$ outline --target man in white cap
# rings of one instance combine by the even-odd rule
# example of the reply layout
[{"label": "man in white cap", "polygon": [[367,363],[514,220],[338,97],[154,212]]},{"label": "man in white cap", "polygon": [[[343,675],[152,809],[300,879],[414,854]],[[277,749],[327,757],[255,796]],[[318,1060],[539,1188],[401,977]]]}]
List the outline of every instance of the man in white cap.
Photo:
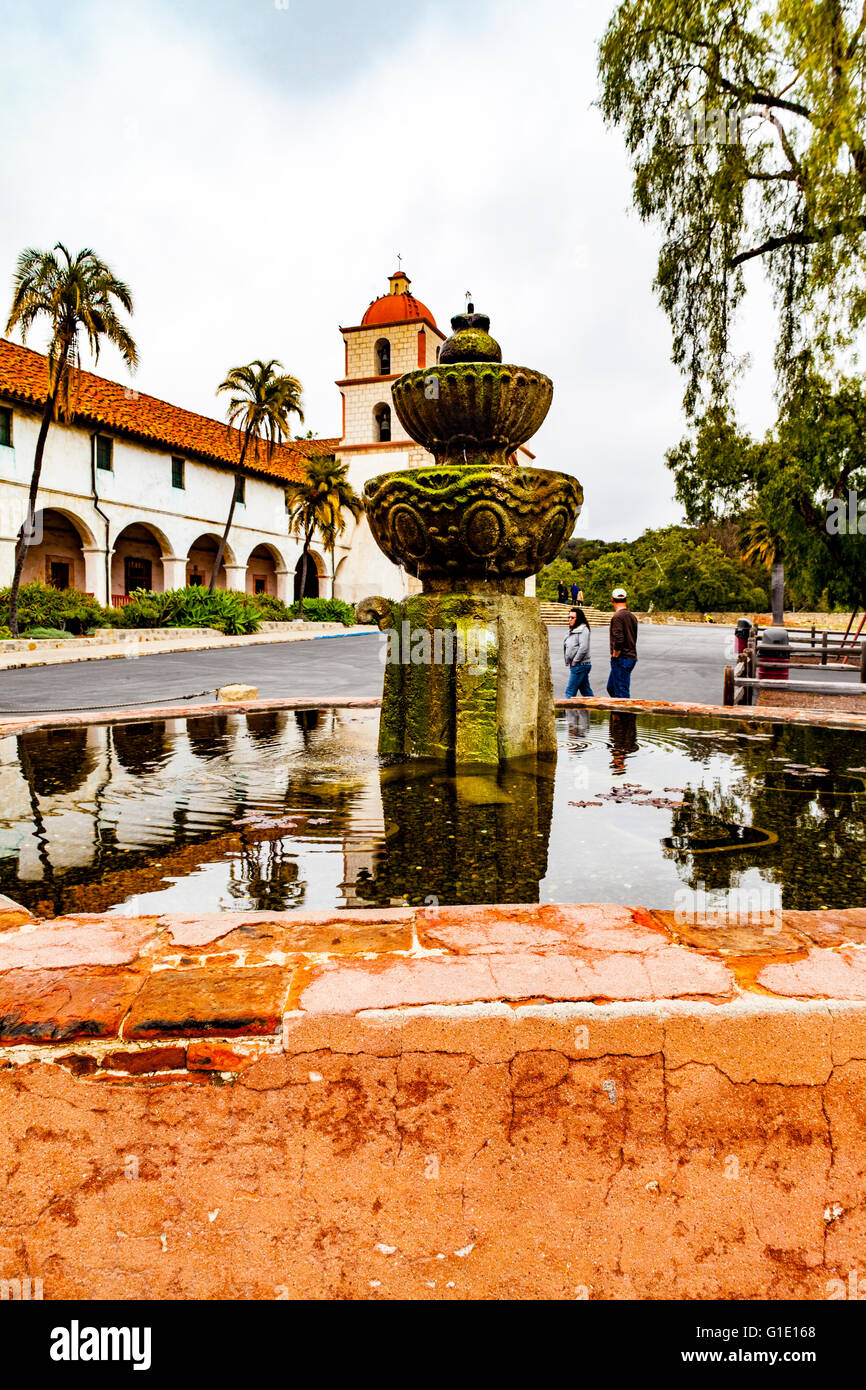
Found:
[{"label": "man in white cap", "polygon": [[615,588],[612,594],[614,613],[610,623],[610,643],[611,667],[607,690],[609,697],[629,700],[631,674],[637,662],[636,646],[638,629],[637,619],[627,606],[627,594],[624,588]]}]

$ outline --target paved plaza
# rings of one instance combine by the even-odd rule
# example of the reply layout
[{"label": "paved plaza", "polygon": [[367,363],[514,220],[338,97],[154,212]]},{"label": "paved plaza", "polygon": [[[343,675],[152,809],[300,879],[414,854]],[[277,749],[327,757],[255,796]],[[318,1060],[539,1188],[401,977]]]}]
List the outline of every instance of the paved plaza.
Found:
[{"label": "paved plaza", "polygon": [[[256,685],[261,699],[329,697],[368,698],[382,695],[382,644],[373,631],[358,635],[223,649],[151,654],[0,672],[0,715],[200,702],[222,685],[241,683]],[[644,626],[639,633],[639,661],[632,680],[632,695],[635,699],[721,704],[723,667],[732,662],[730,630],[713,626]],[[590,677],[595,695],[604,695],[608,672],[608,629],[593,629],[593,669]],[[555,695],[564,697],[566,676],[561,653],[565,629],[549,628]],[[849,672],[833,671],[830,679],[857,682],[859,673],[854,666]],[[819,668],[797,673],[799,678],[821,678]]]},{"label": "paved plaza", "polygon": [[[13,714],[195,702],[224,685],[243,682],[257,686],[261,698],[374,697],[382,694],[381,644],[374,631],[360,635],[230,649],[132,655],[122,658],[0,672],[0,713]],[[640,660],[631,684],[634,698],[709,703],[721,702],[723,666],[730,660],[730,631],[714,627],[668,627],[643,625],[639,638]],[[592,685],[596,693],[604,695],[608,671],[608,629],[594,629]],[[556,696],[564,696],[566,676],[561,655],[564,629],[550,628],[549,633]]]}]

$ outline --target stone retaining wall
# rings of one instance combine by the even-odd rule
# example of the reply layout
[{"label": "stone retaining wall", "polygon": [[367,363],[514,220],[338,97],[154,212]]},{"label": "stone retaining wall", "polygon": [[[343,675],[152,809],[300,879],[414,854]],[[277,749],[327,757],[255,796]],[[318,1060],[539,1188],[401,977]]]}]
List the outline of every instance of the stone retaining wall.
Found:
[{"label": "stone retaining wall", "polygon": [[41,1279],[45,1298],[678,1298],[827,1298],[863,1263],[866,1182],[866,911],[798,913],[733,925],[615,906],[463,908],[197,917],[88,917],[39,923],[9,903],[0,907],[0,1279]]}]

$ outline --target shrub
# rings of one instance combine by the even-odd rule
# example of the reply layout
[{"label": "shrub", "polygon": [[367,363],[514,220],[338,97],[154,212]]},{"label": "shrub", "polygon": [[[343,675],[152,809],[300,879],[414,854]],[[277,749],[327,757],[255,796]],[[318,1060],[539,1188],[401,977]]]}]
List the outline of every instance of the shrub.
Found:
[{"label": "shrub", "polygon": [[204,587],[192,587],[158,593],[140,590],[134,592],[128,605],[111,613],[111,626],[137,628],[176,627],[197,627],[210,628],[228,635],[242,635],[257,632],[261,618],[261,612],[253,597],[236,591],[215,590],[212,595]]},{"label": "shrub", "polygon": [[292,620],[292,611],[287,605],[273,595],[263,594],[253,596],[253,600],[260,612],[263,620],[274,622],[283,622]]},{"label": "shrub", "polygon": [[[303,611],[304,620],[317,623],[341,623],[345,626],[353,626],[356,622],[354,607],[338,599],[308,598],[304,600]],[[299,618],[299,605],[296,601],[287,612],[291,619]]]},{"label": "shrub", "polygon": [[[18,624],[21,634],[38,627],[74,633],[80,633],[89,627],[100,624],[105,616],[101,607],[91,596],[75,589],[57,590],[38,581],[20,587],[19,594]],[[0,625],[7,626],[9,619],[9,599],[10,591],[8,587],[0,590]]]},{"label": "shrub", "polygon": [[65,630],[41,627],[36,627],[28,629],[21,635],[29,639],[42,640],[51,640],[64,639],[74,641],[74,634]]},{"label": "shrub", "polygon": [[13,638],[13,635],[10,628],[6,626],[0,626],[0,640],[9,640]]}]

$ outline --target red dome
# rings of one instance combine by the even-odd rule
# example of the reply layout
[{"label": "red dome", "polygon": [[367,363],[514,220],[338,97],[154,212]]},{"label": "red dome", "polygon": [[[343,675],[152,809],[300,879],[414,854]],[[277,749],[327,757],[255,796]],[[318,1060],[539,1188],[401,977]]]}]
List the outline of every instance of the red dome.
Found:
[{"label": "red dome", "polygon": [[391,292],[371,302],[362,319],[362,326],[370,326],[403,322],[413,322],[425,320],[436,326],[436,322],[429,308],[409,292],[410,279],[404,272],[399,271],[390,277]]},{"label": "red dome", "polygon": [[435,320],[429,308],[410,293],[387,294],[372,302],[363,316],[362,325],[366,326],[406,321],[410,322],[424,319],[435,325]]}]

